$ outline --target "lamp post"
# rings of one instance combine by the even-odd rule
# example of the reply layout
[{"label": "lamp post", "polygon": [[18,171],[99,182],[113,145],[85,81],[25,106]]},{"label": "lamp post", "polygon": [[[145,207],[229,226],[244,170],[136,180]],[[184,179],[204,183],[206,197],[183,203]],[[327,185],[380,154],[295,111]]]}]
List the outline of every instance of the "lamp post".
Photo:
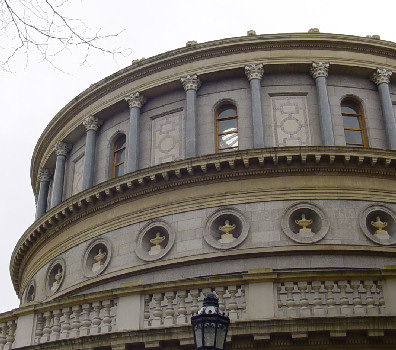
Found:
[{"label": "lamp post", "polygon": [[191,321],[193,328],[195,347],[196,350],[223,350],[230,321],[229,317],[224,313],[220,313],[218,299],[213,293],[208,293],[204,299],[203,306],[196,315],[192,316]]}]

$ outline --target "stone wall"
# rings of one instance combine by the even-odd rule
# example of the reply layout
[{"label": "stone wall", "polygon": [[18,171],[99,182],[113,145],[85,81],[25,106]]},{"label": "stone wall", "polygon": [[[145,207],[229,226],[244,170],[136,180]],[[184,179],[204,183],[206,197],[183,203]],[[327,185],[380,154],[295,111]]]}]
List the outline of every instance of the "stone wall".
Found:
[{"label": "stone wall", "polygon": [[[119,287],[121,282],[136,281],[147,283],[162,282],[184,278],[226,274],[260,268],[270,268],[276,270],[290,269],[347,268],[380,268],[393,263],[394,257],[370,255],[369,251],[360,257],[341,253],[335,255],[331,254],[331,249],[326,254],[327,247],[364,246],[386,245],[396,240],[396,230],[388,219],[390,240],[381,242],[375,241],[370,237],[370,225],[368,233],[363,230],[367,215],[383,215],[382,220],[386,220],[387,210],[394,216],[396,204],[374,204],[368,201],[328,200],[316,200],[314,201],[279,201],[250,203],[183,212],[165,216],[146,222],[141,222],[110,231],[99,237],[82,243],[59,255],[57,259],[63,259],[65,263],[65,273],[60,290],[65,290],[83,282],[93,276],[86,272],[92,267],[87,265],[86,252],[89,246],[93,247],[98,239],[105,239],[108,251],[109,259],[101,274],[120,275],[115,281],[89,291],[108,289]],[[38,271],[34,278],[36,285],[36,300],[43,301],[53,294],[48,287],[48,271],[54,262],[50,262]],[[213,262],[205,255],[223,250],[225,255],[230,250],[239,250],[243,255],[251,249],[263,249],[259,255],[253,255],[250,259],[228,256],[226,264]],[[177,267],[164,267],[158,272],[150,268],[145,272],[146,263],[181,261],[191,256],[200,256],[208,261],[203,261],[197,266],[187,264]],[[158,230],[162,236],[168,235],[166,245],[162,255],[152,256],[147,253],[152,245],[148,242]],[[218,243],[221,233],[217,227],[223,225],[226,219],[237,226],[234,233],[236,240],[231,243]],[[311,225],[314,235],[306,237],[298,234],[299,226],[293,226],[295,220],[299,220],[303,212],[315,222]],[[323,251],[319,255],[313,250],[304,251],[307,244],[312,246],[319,245]],[[135,269],[138,274],[129,278],[122,277],[122,272]],[[291,251],[302,248],[300,252],[293,252],[292,256],[282,254],[290,246]]]}]

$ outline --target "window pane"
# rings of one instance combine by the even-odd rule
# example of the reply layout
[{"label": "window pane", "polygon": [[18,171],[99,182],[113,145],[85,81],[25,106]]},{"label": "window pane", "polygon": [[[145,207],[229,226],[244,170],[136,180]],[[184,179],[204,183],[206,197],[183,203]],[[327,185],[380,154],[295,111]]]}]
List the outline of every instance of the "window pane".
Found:
[{"label": "window pane", "polygon": [[116,151],[115,158],[115,163],[117,164],[124,161],[125,153],[125,149],[117,152]]},{"label": "window pane", "polygon": [[343,116],[344,129],[345,128],[355,128],[359,129],[360,128],[359,117],[351,116]]},{"label": "window pane", "polygon": [[231,133],[233,134],[219,135],[218,143],[219,141],[219,148],[236,147],[238,146],[238,134],[236,133]]},{"label": "window pane", "polygon": [[361,131],[348,130],[344,130],[345,134],[346,143],[350,143],[363,144],[362,136]]},{"label": "window pane", "polygon": [[115,167],[114,172],[114,177],[116,177],[120,176],[124,174],[124,165],[123,163]]},{"label": "window pane", "polygon": [[126,137],[122,137],[116,144],[115,148],[116,150],[122,148],[126,146]]},{"label": "window pane", "polygon": [[342,113],[355,114],[359,114],[359,110],[358,109],[355,105],[348,103],[344,103],[341,105],[341,109]]},{"label": "window pane", "polygon": [[228,107],[225,108],[220,110],[219,115],[218,113],[218,118],[224,118],[229,117],[236,116],[236,109]]},{"label": "window pane", "polygon": [[218,132],[221,133],[229,132],[233,131],[236,132],[237,130],[237,119],[236,118],[232,119],[220,120],[218,123]]}]

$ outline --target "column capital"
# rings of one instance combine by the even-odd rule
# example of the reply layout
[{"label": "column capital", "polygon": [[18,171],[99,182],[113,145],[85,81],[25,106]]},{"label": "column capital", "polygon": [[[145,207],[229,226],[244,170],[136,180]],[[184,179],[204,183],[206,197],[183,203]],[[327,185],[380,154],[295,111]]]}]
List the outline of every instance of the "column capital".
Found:
[{"label": "column capital", "polygon": [[188,75],[184,77],[181,78],[181,82],[185,91],[193,89],[194,90],[198,90],[201,85],[200,79],[198,78],[197,74],[192,74],[194,75]]},{"label": "column capital", "polygon": [[87,131],[90,130],[92,130],[97,131],[103,123],[104,122],[100,119],[94,116],[89,116],[85,118],[82,123],[84,127],[85,127]]},{"label": "column capital", "polygon": [[327,62],[312,62],[311,71],[310,69],[311,76],[315,79],[318,77],[326,77],[326,79],[328,75],[329,63]]},{"label": "column capital", "polygon": [[57,156],[61,155],[66,157],[68,153],[72,148],[72,146],[71,145],[67,143],[62,141],[58,141],[53,148]]},{"label": "column capital", "polygon": [[38,172],[38,181],[41,182],[49,182],[52,174],[52,170],[51,170],[47,168],[40,168]]},{"label": "column capital", "polygon": [[392,71],[384,68],[376,68],[375,72],[373,73],[371,77],[371,81],[378,85],[382,83],[386,83],[389,84],[391,75],[392,75]]},{"label": "column capital", "polygon": [[130,108],[137,107],[137,108],[141,108],[145,102],[145,99],[143,95],[138,92],[134,92],[124,99],[128,102]]},{"label": "column capital", "polygon": [[245,66],[245,73],[249,81],[253,79],[257,79],[261,80],[263,76],[264,72],[264,69],[263,64],[259,63],[261,64],[249,64]]}]

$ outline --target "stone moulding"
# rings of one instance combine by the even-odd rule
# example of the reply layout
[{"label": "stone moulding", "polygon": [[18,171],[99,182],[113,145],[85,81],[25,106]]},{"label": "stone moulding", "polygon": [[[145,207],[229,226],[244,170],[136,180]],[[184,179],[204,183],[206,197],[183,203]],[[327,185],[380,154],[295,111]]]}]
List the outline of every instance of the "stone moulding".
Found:
[{"label": "stone moulding", "polygon": [[[281,222],[281,226],[284,233],[292,240],[299,243],[304,243],[308,244],[317,242],[324,238],[328,231],[330,226],[328,221],[322,208],[313,203],[299,202],[292,205],[284,211],[283,217]],[[304,213],[308,211],[314,214],[310,219],[314,219],[312,225],[315,225],[315,220],[320,220],[320,225],[317,231],[313,231],[312,236],[306,237],[302,236],[297,232],[293,232],[291,228],[290,221],[293,214],[298,211]]]},{"label": "stone moulding", "polygon": [[[86,277],[92,277],[100,274],[104,272],[108,266],[111,260],[112,254],[112,245],[110,240],[104,237],[100,237],[92,240],[87,246],[82,257],[82,271]],[[91,258],[93,251],[96,247],[100,248],[104,247],[106,251],[106,255],[104,259],[104,262],[102,267],[96,271],[93,271],[91,265],[93,262]]]},{"label": "stone moulding", "polygon": [[[268,256],[279,256],[290,255],[290,253],[309,256],[314,255],[336,254],[348,256],[356,256],[369,254],[372,256],[385,256],[396,257],[396,251],[390,247],[378,247],[355,245],[349,245],[335,246],[332,244],[318,244],[314,245],[298,245],[263,248],[231,249],[226,251],[222,251],[172,259],[170,260],[162,259],[145,264],[119,270],[98,276],[92,278],[62,289],[45,300],[46,302],[52,300],[71,295],[111,281],[118,280],[132,275],[136,276],[143,272],[146,273],[153,271],[164,269],[170,269],[193,264],[222,261],[235,260],[235,258],[250,258]],[[317,279],[324,278],[318,274]],[[312,271],[311,276],[316,275]]]},{"label": "stone moulding", "polygon": [[[11,258],[10,269],[13,283],[16,291],[20,295],[21,281],[24,267],[35,250],[44,245],[47,238],[56,234],[67,227],[75,221],[120,202],[142,197],[164,189],[175,188],[187,185],[189,186],[205,182],[248,178],[254,176],[283,176],[287,174],[314,174],[318,172],[323,172],[328,174],[361,175],[381,177],[394,179],[396,172],[396,152],[373,149],[362,149],[346,147],[333,147],[312,146],[308,147],[287,147],[237,151],[223,154],[215,154],[177,161],[148,168],[114,179],[109,180],[77,194],[53,208],[31,225],[18,241]],[[377,201],[394,202],[395,194],[390,188],[387,194],[376,193]],[[368,198],[364,194],[364,188],[352,192],[351,198],[359,199]],[[329,198],[339,198],[339,191],[335,193],[328,193]]]},{"label": "stone moulding", "polygon": [[[247,238],[249,231],[250,226],[248,221],[240,211],[234,208],[230,207],[223,207],[223,208],[216,210],[207,220],[205,229],[203,237],[208,244],[213,247],[220,250],[225,250],[233,248],[239,245]],[[236,224],[235,230],[230,232],[236,233],[235,237],[233,241],[224,243],[219,240],[220,236],[220,232],[216,223],[224,225],[224,221],[228,218],[232,224]]]},{"label": "stone moulding", "polygon": [[145,284],[133,283],[122,283],[119,288],[75,295],[62,298],[62,297],[50,300],[40,303],[31,303],[23,305],[19,308],[14,309],[0,314],[0,322],[10,320],[32,312],[40,312],[57,309],[80,303],[90,303],[98,300],[113,299],[120,297],[129,295],[161,293],[178,289],[198,289],[243,283],[245,284],[265,282],[285,282],[293,280],[302,280],[317,281],[342,279],[359,280],[367,279],[376,280],[381,280],[388,278],[392,279],[396,277],[396,271],[392,265],[392,268],[386,267],[379,269],[373,269],[369,270],[365,269],[313,271],[305,271],[280,272],[269,269],[254,269],[246,272],[227,275],[205,276],[198,278],[188,278],[180,280],[168,282],[161,282]]},{"label": "stone moulding", "polygon": [[[361,230],[368,239],[375,243],[379,245],[384,245],[388,246],[396,244],[396,238],[394,230],[396,223],[396,215],[393,210],[383,205],[379,204],[371,204],[361,212],[359,216],[359,225]],[[386,215],[389,219],[390,222],[387,222],[386,230],[390,230],[390,234],[389,239],[381,240],[376,237],[371,231],[369,227],[369,223],[366,221],[369,215],[376,213],[381,216]],[[376,230],[371,227],[372,231]]]},{"label": "stone moulding", "polygon": [[[158,260],[165,256],[172,248],[175,240],[175,232],[170,224],[162,220],[152,220],[141,229],[137,235],[136,240],[136,250],[135,252],[139,258],[145,261],[151,261]],[[152,255],[149,254],[149,248],[151,244],[149,244],[149,238],[148,236],[150,232],[156,229],[163,231],[161,235],[166,236],[165,244],[162,249],[158,254]]]},{"label": "stone moulding", "polygon": [[[60,257],[58,257],[52,261],[47,270],[45,279],[45,283],[47,294],[47,295],[51,295],[57,292],[62,285],[63,282],[65,278],[66,268],[66,263],[64,259]],[[59,269],[57,266],[60,267],[61,276],[55,288],[51,288],[51,283],[55,282],[55,281],[52,275],[55,275]],[[51,279],[52,276],[52,281]]]},{"label": "stone moulding", "polygon": [[[338,65],[354,65],[374,69],[382,64],[384,58],[394,59],[396,55],[396,45],[390,42],[368,38],[334,34],[315,33],[315,35],[307,33],[292,33],[290,34],[282,34],[260,35],[226,39],[199,44],[170,51],[144,60],[141,64],[129,66],[92,85],[66,105],[54,118],[44,131],[37,144],[33,154],[31,172],[32,187],[37,193],[37,175],[40,165],[44,164],[52,152],[50,147],[54,140],[62,139],[79,126],[86,115],[92,115],[111,105],[124,100],[127,95],[135,90],[144,91],[153,87],[176,81],[181,77],[172,71],[166,78],[160,81],[155,77],[148,83],[143,84],[138,82],[143,78],[193,62],[206,61],[211,58],[218,57],[222,55],[226,56],[255,51],[267,52],[273,50],[291,50],[296,49],[313,51],[328,50],[336,52],[343,51],[353,53],[370,55],[366,61],[359,56],[355,61],[351,58],[347,59],[335,56],[332,60],[332,67]],[[265,64],[311,63],[309,57],[291,58],[285,61],[282,57],[265,57]],[[236,61],[220,67],[216,66],[208,70],[206,63],[197,73],[198,74],[233,68],[242,67],[246,62]],[[386,68],[396,71],[396,67],[390,66]],[[376,57],[379,57],[378,61],[374,61]],[[116,94],[110,95],[116,90]]]}]

